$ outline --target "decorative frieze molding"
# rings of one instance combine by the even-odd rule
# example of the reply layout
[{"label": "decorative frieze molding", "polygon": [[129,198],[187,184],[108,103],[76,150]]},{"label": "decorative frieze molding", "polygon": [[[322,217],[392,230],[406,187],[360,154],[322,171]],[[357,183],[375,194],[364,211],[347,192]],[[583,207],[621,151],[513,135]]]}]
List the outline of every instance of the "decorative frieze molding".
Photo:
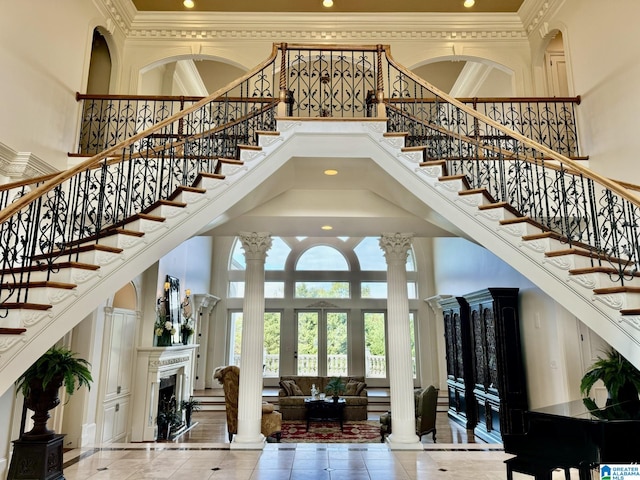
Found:
[{"label": "decorative frieze molding", "polygon": [[0,175],[6,177],[11,181],[17,181],[25,179],[33,178],[57,172],[57,170],[30,152],[17,152],[0,142]]},{"label": "decorative frieze molding", "polygon": [[190,360],[190,356],[182,356],[184,357],[164,358],[159,359],[155,358],[149,358],[149,367],[154,368],[159,368],[167,366],[174,365],[182,363],[188,363]]},{"label": "decorative frieze molding", "polygon": [[526,0],[520,9],[519,13],[528,36],[538,31],[542,39],[549,33],[549,27],[547,21],[562,4],[565,0]]},{"label": "decorative frieze molding", "polygon": [[256,39],[272,41],[313,41],[330,39],[335,41],[362,40],[375,43],[390,41],[429,39],[455,40],[460,39],[502,40],[527,39],[527,31],[518,13],[401,13],[336,13],[329,16],[315,13],[251,12],[138,12],[129,0],[94,0],[103,3],[103,11],[109,15],[111,22],[119,27],[128,39],[179,39],[183,40],[240,39]]}]

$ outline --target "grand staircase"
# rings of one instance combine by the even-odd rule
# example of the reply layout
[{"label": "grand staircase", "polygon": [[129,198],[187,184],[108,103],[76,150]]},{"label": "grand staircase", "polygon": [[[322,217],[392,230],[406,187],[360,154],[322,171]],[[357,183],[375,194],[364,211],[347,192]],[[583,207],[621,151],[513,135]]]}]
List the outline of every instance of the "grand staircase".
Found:
[{"label": "grand staircase", "polygon": [[386,46],[372,46],[361,50],[275,45],[271,57],[234,83],[175,115],[160,119],[150,129],[137,131],[123,139],[99,129],[82,131],[81,137],[99,139],[100,153],[56,176],[3,186],[0,198],[0,229],[2,252],[0,310],[0,393],[10,387],[22,370],[124,284],[206,226],[222,220],[226,211],[246,196],[294,156],[304,154],[313,144],[313,156],[367,157],[468,236],[510,264],[640,367],[640,282],[638,278],[638,198],[624,186],[595,174],[570,157],[578,157],[575,135],[549,135],[542,127],[567,123],[564,113],[542,123],[531,121],[540,106],[528,107],[529,120],[514,124],[512,116],[480,111],[449,97],[394,62]]}]

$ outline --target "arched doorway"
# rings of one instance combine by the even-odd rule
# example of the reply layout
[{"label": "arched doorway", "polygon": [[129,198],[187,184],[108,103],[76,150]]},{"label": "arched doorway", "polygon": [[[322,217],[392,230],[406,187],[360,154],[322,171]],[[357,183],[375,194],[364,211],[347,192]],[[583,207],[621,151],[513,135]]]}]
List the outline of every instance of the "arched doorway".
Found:
[{"label": "arched doorway", "polygon": [[569,87],[567,65],[565,57],[565,53],[562,33],[558,31],[550,40],[546,48],[544,56],[545,64],[545,74],[549,96],[566,97],[570,96]]}]

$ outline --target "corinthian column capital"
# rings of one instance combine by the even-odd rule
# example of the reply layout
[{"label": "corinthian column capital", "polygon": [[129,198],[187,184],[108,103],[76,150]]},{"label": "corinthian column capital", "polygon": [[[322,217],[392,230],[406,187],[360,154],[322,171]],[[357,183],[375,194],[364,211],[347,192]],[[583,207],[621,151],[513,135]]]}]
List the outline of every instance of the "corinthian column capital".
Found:
[{"label": "corinthian column capital", "polygon": [[263,232],[258,233],[256,232],[242,232],[238,234],[245,253],[245,258],[248,260],[264,260],[266,257],[266,253],[272,245],[272,241],[269,233]]},{"label": "corinthian column capital", "polygon": [[379,244],[384,253],[387,263],[394,262],[398,262],[406,263],[407,258],[413,236],[413,234],[407,233],[383,233],[380,238]]}]

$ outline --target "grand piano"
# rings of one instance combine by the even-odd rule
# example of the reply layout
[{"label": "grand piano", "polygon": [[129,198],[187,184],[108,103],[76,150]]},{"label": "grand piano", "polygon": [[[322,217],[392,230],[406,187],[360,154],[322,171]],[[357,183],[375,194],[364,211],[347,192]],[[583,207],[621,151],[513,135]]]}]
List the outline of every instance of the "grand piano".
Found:
[{"label": "grand piano", "polygon": [[640,463],[640,413],[636,405],[611,405],[601,409],[588,408],[582,399],[561,404],[526,411],[524,415],[524,434],[503,434],[504,451],[517,456],[506,461],[508,477],[511,478],[511,470],[534,475],[537,480],[551,479],[551,471],[558,468],[563,469],[575,468],[579,470],[580,480],[591,480],[591,469],[605,463],[618,464]]}]

